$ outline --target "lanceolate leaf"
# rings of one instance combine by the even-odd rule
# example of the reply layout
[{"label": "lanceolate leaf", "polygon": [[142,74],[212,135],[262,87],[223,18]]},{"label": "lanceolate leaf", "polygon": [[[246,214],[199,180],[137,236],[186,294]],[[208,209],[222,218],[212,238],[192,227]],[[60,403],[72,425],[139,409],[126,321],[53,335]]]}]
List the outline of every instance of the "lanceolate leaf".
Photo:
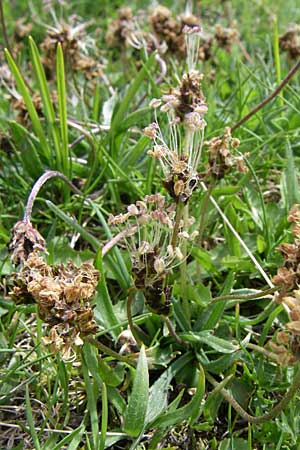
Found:
[{"label": "lanceolate leaf", "polygon": [[149,379],[147,359],[144,346],[142,346],[139,357],[133,386],[128,405],[125,414],[124,430],[130,435],[135,437],[139,435],[145,426],[145,422],[149,393]]}]

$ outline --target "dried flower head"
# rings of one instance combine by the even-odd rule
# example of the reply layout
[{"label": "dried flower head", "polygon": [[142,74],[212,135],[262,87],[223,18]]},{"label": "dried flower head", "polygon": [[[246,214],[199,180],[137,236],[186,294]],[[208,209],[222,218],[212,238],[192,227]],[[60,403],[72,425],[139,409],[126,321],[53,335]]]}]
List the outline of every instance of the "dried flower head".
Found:
[{"label": "dried flower head", "polygon": [[280,48],[283,51],[287,52],[290,58],[293,59],[298,58],[300,54],[300,26],[298,25],[290,25],[289,29],[279,38],[279,42]]},{"label": "dried flower head", "polygon": [[16,264],[24,263],[32,252],[46,252],[45,241],[38,231],[32,226],[30,222],[26,221],[18,221],[15,225],[13,229],[13,233],[11,241],[9,246],[11,253],[11,257],[12,261]]},{"label": "dried flower head", "polygon": [[118,11],[118,15],[117,19],[111,21],[109,25],[108,30],[106,34],[106,40],[107,44],[111,47],[116,47],[120,48],[131,45],[132,34],[133,35],[135,34],[136,28],[134,21],[134,17],[131,7],[123,6]]},{"label": "dried flower head", "polygon": [[248,170],[244,163],[242,155],[234,155],[233,151],[239,146],[240,142],[237,138],[232,138],[230,128],[226,126],[224,136],[214,138],[208,141],[203,144],[208,146],[209,158],[207,174],[217,180],[222,179],[225,175],[232,167],[236,167],[239,172],[244,173],[248,171]]},{"label": "dried flower head", "polygon": [[300,223],[300,216],[299,205],[295,204],[292,207],[288,215],[288,221],[292,223],[292,230],[294,237],[294,244],[287,243],[283,243],[276,249],[280,252],[284,259],[284,263],[283,267],[278,268],[277,273],[273,278],[273,283],[276,285],[282,286],[282,291],[280,298],[288,291],[294,288],[299,284],[300,280],[300,241],[299,237]]},{"label": "dried flower head", "polygon": [[[192,68],[189,72],[184,74],[179,87],[172,89],[160,99],[153,99],[150,105],[154,108],[155,116],[155,122],[145,128],[144,133],[153,140],[154,146],[147,152],[150,156],[159,160],[161,164],[165,177],[163,182],[164,186],[176,202],[181,201],[185,203],[188,201],[194,189],[197,187],[199,179],[197,170],[200,160],[206,122],[203,117],[208,110],[201,87],[201,81],[204,76],[196,70]],[[164,136],[158,123],[156,110],[158,109],[167,114],[169,122],[169,135]],[[184,144],[181,138],[181,125],[183,125],[186,135]],[[190,64],[195,64],[194,56],[190,56]]]},{"label": "dried flower head", "polygon": [[215,28],[215,36],[214,36],[220,48],[222,48],[228,52],[230,52],[232,47],[233,43],[237,41],[238,37],[238,32],[236,28],[226,28],[221,25],[222,24],[217,24]]},{"label": "dried flower head", "polygon": [[13,286],[10,295],[17,303],[32,301],[37,303],[39,317],[51,327],[49,333],[44,342],[51,345],[51,349],[56,352],[62,352],[63,357],[67,359],[74,345],[78,345],[83,343],[81,338],[87,335],[96,333],[97,328],[93,316],[93,311],[90,300],[94,297],[99,277],[98,271],[89,263],[84,263],[78,268],[71,261],[65,266],[61,264],[53,266],[46,263],[36,252],[32,252],[24,262],[21,271],[12,275]]},{"label": "dried flower head", "polygon": [[87,56],[88,48],[95,48],[94,40],[87,34],[86,29],[89,24],[80,22],[80,19],[75,15],[69,17],[69,23],[62,21],[56,21],[55,26],[47,26],[47,36],[41,44],[41,48],[44,50],[43,62],[47,69],[49,74],[53,72],[54,64],[56,57],[56,52],[58,43],[61,44],[66,63],[74,70],[78,70],[78,61]]},{"label": "dried flower head", "polygon": [[185,28],[196,28],[200,26],[199,18],[188,12],[179,16],[178,18],[174,18],[170,10],[162,5],[158,5],[152,12],[150,16],[150,23],[158,39],[165,42],[168,50],[171,54],[175,54],[180,57],[184,57],[186,53],[186,41],[184,33]]},{"label": "dried flower head", "polygon": [[[17,121],[27,128],[31,122],[29,114],[23,97],[17,97],[12,103],[13,108],[17,111],[18,115],[17,116]],[[43,104],[41,96],[39,92],[35,92],[31,98],[36,110],[39,117],[43,117]],[[51,91],[50,96],[52,103],[55,105],[57,101],[57,91]]]},{"label": "dried flower head", "polygon": [[180,248],[184,241],[191,241],[196,237],[196,233],[183,232],[183,223],[179,223],[179,231],[176,247],[173,247],[172,240],[174,230],[175,210],[175,204],[167,206],[163,195],[158,193],[152,195],[146,196],[142,201],[138,201],[134,204],[128,206],[126,213],[115,216],[110,216],[109,221],[109,225],[127,225],[127,231],[125,242],[132,261],[132,269],[135,287],[144,292],[147,304],[155,311],[164,314],[168,314],[170,307],[170,295],[169,290],[165,285],[166,275],[174,268],[180,264],[183,258]]},{"label": "dried flower head", "polygon": [[28,37],[32,29],[33,25],[31,22],[27,22],[27,20],[25,17],[21,17],[23,18],[18,19],[15,24],[15,31],[14,36],[17,42],[18,41],[22,41],[27,35]]}]

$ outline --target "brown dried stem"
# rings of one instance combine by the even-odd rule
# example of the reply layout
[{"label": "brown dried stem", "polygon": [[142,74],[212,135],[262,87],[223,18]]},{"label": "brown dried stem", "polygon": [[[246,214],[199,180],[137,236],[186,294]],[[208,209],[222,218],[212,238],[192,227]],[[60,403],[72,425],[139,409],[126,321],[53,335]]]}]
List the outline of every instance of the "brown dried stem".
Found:
[{"label": "brown dried stem", "polygon": [[[276,417],[287,406],[294,396],[300,387],[300,367],[298,364],[297,370],[290,388],[286,394],[278,404],[266,414],[257,417],[253,416],[246,412],[227,389],[222,388],[220,391],[221,395],[225,398],[241,417],[249,423],[259,424],[270,421]],[[206,372],[206,377],[209,382],[215,387],[219,387],[219,384],[210,374]]]},{"label": "brown dried stem", "polygon": [[296,73],[300,66],[300,58],[298,61],[292,68],[281,82],[272,93],[268,96],[261,102],[257,105],[243,117],[231,127],[231,131],[233,132],[247,121],[255,114],[274,98],[275,98],[294,75]]}]

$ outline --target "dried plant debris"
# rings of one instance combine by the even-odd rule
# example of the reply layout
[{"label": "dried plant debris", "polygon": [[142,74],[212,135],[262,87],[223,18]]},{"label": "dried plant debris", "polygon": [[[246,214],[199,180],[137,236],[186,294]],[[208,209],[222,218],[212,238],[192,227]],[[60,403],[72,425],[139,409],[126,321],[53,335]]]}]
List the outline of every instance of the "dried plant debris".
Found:
[{"label": "dried plant debris", "polygon": [[[54,73],[57,47],[60,42],[64,55],[66,66],[74,71],[79,71],[84,75],[87,80],[92,80],[103,75],[103,65],[100,63],[96,48],[94,39],[88,34],[86,29],[90,24],[82,22],[78,16],[71,16],[68,23],[61,21],[57,22],[54,26],[48,26],[47,36],[41,44],[42,49],[44,54],[43,59],[43,63],[47,70],[48,77]],[[94,53],[93,57],[89,53],[90,51]]]},{"label": "dried plant debris", "polygon": [[63,359],[69,359],[75,346],[83,344],[82,337],[96,333],[97,329],[93,316],[93,308],[90,303],[94,296],[99,278],[99,272],[89,263],[83,263],[80,267],[76,267],[71,261],[66,265],[49,265],[34,250],[24,262],[20,271],[13,274],[11,278],[13,286],[10,293],[11,298],[18,303],[36,302],[39,316],[50,328],[47,336],[43,338],[44,344],[49,345],[53,352],[61,352]]},{"label": "dried plant debris", "polygon": [[278,286],[282,287],[280,297],[284,297],[285,293],[295,288],[298,284],[300,280],[300,238],[299,240],[300,232],[300,214],[299,205],[295,204],[291,209],[288,216],[288,221],[292,223],[292,230],[294,238],[294,243],[283,243],[276,249],[280,252],[284,259],[284,265],[277,270],[277,274],[273,278],[273,283]]},{"label": "dried plant debris", "polygon": [[28,258],[31,253],[40,251],[41,252],[46,252],[45,241],[39,232],[34,228],[30,222],[23,220],[16,223],[13,229],[13,233],[12,238],[10,244],[11,258],[13,262],[17,265],[25,262]]},{"label": "dried plant debris", "polygon": [[223,136],[214,138],[209,141],[207,141],[203,144],[208,147],[209,159],[206,176],[210,176],[214,179],[218,180],[222,179],[234,166],[239,172],[244,173],[248,171],[246,164],[245,166],[243,155],[235,155],[234,152],[238,147],[240,143],[239,139],[232,137],[230,128],[226,126],[225,131]]},{"label": "dried plant debris", "polygon": [[214,37],[216,41],[218,46],[228,52],[230,52],[233,44],[238,40],[239,36],[238,31],[235,27],[231,28],[227,28],[222,26],[221,24],[217,24],[215,28],[215,32]]},{"label": "dried plant debris", "polygon": [[109,25],[108,30],[105,38],[107,43],[110,47],[114,47],[120,48],[131,45],[131,36],[135,33],[136,29],[133,12],[130,7],[124,6],[118,10],[118,15],[117,19],[111,21]]},{"label": "dried plant debris", "polygon": [[[31,121],[26,104],[23,97],[16,97],[12,102],[12,107],[17,113],[17,121],[25,127],[30,127]],[[43,103],[41,95],[39,92],[34,92],[31,97],[33,103],[37,113],[39,117],[44,117],[43,107]],[[54,106],[57,104],[57,92],[54,90],[50,92],[50,98]]]},{"label": "dried plant debris", "polygon": [[185,13],[177,18],[173,18],[171,11],[166,7],[159,5],[153,10],[149,20],[154,32],[158,38],[166,43],[169,52],[180,55],[181,57],[186,55],[186,46],[185,37],[183,32],[185,27],[199,27],[200,23],[199,19],[192,14]]},{"label": "dried plant debris", "polygon": [[299,57],[300,53],[300,25],[292,24],[288,29],[279,39],[279,43],[280,47],[281,50],[288,53],[288,54],[291,59],[295,59]]}]

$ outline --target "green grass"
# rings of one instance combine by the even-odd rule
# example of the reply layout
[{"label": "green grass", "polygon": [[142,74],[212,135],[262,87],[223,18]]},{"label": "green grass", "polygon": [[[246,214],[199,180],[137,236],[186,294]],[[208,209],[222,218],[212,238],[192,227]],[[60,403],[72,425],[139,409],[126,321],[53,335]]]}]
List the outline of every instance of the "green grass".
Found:
[{"label": "green grass", "polygon": [[[233,133],[241,142],[239,148],[249,172],[240,173],[233,169],[210,188],[219,212],[200,186],[189,199],[189,212],[196,218],[194,230],[203,225],[202,243],[188,244],[186,260],[168,275],[167,282],[172,288],[169,321],[156,310],[147,307],[143,292],[129,291],[132,286],[131,254],[122,242],[101,257],[101,249],[118,232],[108,224],[109,214],[125,213],[127,206],[159,191],[172,201],[162,184],[163,174],[157,161],[146,155],[152,144],[142,130],[155,119],[148,102],[165,94],[178,83],[186,69],[185,57],[163,55],[167,66],[166,75],[158,82],[162,70],[155,57],[130,47],[108,48],[104,37],[110,22],[116,18],[121,1],[99,2],[71,0],[64,5],[56,1],[51,14],[40,2],[32,2],[29,12],[27,2],[18,2],[18,9],[3,1],[5,21],[11,49],[16,45],[16,20],[22,16],[34,24],[29,35],[19,39],[20,50],[10,54],[0,32],[0,70],[7,64],[12,74],[1,81],[0,112],[0,261],[2,290],[0,300],[0,449],[139,449],[179,449],[252,450],[300,449],[299,396],[297,392],[275,418],[259,424],[247,422],[226,399],[228,392],[243,409],[255,417],[268,413],[284,396],[291,386],[297,367],[277,363],[267,343],[291,321],[283,306],[274,302],[274,292],[260,296],[283,262],[276,248],[283,242],[294,242],[287,216],[292,205],[299,202],[300,122],[299,72],[281,93]],[[221,135],[225,127],[233,125],[273,91],[294,64],[279,48],[278,37],[285,32],[289,22],[300,22],[300,12],[297,0],[256,0],[250,4],[245,0],[204,0],[193,7],[205,31],[212,31],[217,23],[236,22],[243,49],[236,42],[229,53],[213,45],[211,59],[197,64],[204,74],[203,89],[208,106],[205,140]],[[27,198],[36,179],[46,170],[60,170],[81,190],[82,195],[75,194],[60,180],[50,180],[38,193],[31,220],[46,240],[48,264],[92,261],[100,274],[93,310],[98,329],[96,336],[78,347],[72,361],[65,361],[42,343],[48,326],[38,318],[35,303],[17,304],[11,300],[12,274],[16,269],[10,261],[8,246],[14,224],[22,218]],[[100,63],[102,72],[91,80],[82,69],[78,70],[62,45],[57,46],[51,70],[44,66],[41,44],[47,33],[46,25],[57,26],[54,19],[67,21],[72,14],[80,16],[79,22],[87,22],[87,32],[81,41],[87,45],[81,53]],[[144,344],[139,346],[125,337],[129,325],[127,301],[129,295],[134,299],[131,308],[134,335]],[[22,123],[14,104],[15,95],[22,96],[27,113]],[[185,1],[163,2],[177,15],[185,11]],[[139,21],[138,10],[149,8],[149,2],[129,3]],[[207,171],[208,155],[204,148],[199,166],[200,175]],[[164,114],[158,110],[158,118],[163,134],[168,133],[168,124]],[[298,356],[298,339],[296,335],[291,350]],[[129,353],[119,354],[122,345]],[[149,31],[147,20],[141,27]],[[41,104],[34,102],[38,92]],[[233,233],[227,219],[239,235]]]}]

